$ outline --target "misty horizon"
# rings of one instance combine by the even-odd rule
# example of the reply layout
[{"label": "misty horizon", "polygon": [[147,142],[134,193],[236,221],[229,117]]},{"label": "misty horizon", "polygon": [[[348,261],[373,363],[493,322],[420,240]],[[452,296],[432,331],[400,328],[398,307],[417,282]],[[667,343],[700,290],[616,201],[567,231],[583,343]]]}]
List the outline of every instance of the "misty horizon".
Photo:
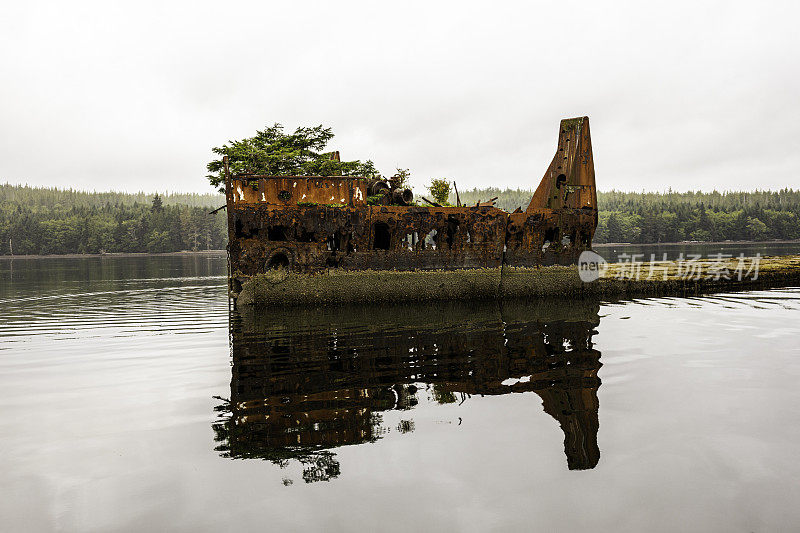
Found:
[{"label": "misty horizon", "polygon": [[[92,190],[42,185],[33,185],[26,183],[13,183],[6,181],[1,185],[16,187],[27,187],[35,189],[64,191],[71,190],[76,193],[95,194],[119,194],[152,196],[157,194],[161,196],[182,195],[215,196],[224,197],[224,193],[216,191],[210,185],[208,191],[152,190],[139,190],[131,191],[110,189],[102,190],[96,189]],[[664,195],[669,194],[717,194],[721,195],[747,193],[775,193],[783,191],[793,192],[798,189],[791,187],[787,187],[779,189],[762,189],[756,188],[749,190],[736,189],[724,190],[714,190],[705,191],[697,189],[677,190],[673,188],[665,190],[640,190],[604,189],[598,186],[598,193],[652,194]],[[529,188],[521,187],[506,187],[494,185],[472,187],[464,190],[462,192],[480,191],[490,189],[497,189],[504,191],[534,192],[535,186]],[[423,185],[419,186],[411,184],[415,194],[425,194],[421,191],[427,191],[427,187]]]}]

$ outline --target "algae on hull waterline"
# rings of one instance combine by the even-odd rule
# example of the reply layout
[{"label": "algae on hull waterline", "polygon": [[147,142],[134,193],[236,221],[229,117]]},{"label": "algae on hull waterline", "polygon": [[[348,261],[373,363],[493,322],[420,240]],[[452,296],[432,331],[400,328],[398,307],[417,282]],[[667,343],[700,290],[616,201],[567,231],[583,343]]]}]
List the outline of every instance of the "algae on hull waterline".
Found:
[{"label": "algae on hull waterline", "polygon": [[[659,262],[656,278],[648,272],[635,277],[630,263],[611,263],[597,281],[587,283],[580,280],[577,266],[554,266],[535,268],[512,267],[456,270],[402,271],[381,270],[353,271],[333,269],[317,274],[301,274],[279,270],[253,276],[243,283],[236,303],[242,305],[294,305],[322,303],[451,300],[547,297],[561,298],[600,297],[619,297],[683,295],[800,284],[800,256],[760,257],[757,276],[727,279],[719,275],[719,269],[735,270],[737,259],[726,262],[704,261],[693,264],[692,279],[688,279],[679,261]],[[643,263],[648,270],[653,265]]]}]

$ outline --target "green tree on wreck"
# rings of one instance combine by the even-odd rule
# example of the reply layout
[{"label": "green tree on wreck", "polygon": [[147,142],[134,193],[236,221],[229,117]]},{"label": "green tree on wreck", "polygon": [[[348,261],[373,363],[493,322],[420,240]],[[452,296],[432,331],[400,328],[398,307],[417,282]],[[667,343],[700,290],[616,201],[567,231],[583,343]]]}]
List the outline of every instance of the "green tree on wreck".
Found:
[{"label": "green tree on wreck", "polygon": [[209,172],[207,176],[211,185],[223,192],[224,174],[223,156],[228,156],[230,172],[234,174],[291,175],[324,176],[352,176],[381,177],[371,160],[362,163],[360,160],[350,161],[338,161],[333,152],[324,152],[325,148],[334,136],[331,128],[320,125],[313,127],[298,127],[292,134],[285,134],[282,124],[276,123],[262,131],[257,131],[255,136],[239,140],[234,140],[211,150],[220,157],[208,163],[207,168]]},{"label": "green tree on wreck", "polygon": [[444,179],[439,179],[433,178],[428,188],[428,189],[434,200],[441,205],[448,205],[448,199],[451,192],[451,185],[449,181]]}]

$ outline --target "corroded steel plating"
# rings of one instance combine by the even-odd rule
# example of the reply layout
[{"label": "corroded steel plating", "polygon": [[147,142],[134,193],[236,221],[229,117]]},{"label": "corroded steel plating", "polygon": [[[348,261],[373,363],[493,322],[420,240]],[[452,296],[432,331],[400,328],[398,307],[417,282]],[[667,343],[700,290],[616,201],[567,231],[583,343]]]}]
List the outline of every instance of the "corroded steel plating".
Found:
[{"label": "corroded steel plating", "polygon": [[229,231],[229,252],[233,291],[246,278],[273,268],[284,267],[298,273],[315,273],[331,268],[351,270],[402,270],[463,269],[510,266],[532,266],[575,263],[581,252],[590,248],[597,221],[597,204],[593,161],[588,117],[561,120],[557,151],[526,210],[510,213],[485,203],[474,206],[427,206],[367,205],[369,186],[366,178],[350,177],[230,175],[226,172],[226,194]]}]

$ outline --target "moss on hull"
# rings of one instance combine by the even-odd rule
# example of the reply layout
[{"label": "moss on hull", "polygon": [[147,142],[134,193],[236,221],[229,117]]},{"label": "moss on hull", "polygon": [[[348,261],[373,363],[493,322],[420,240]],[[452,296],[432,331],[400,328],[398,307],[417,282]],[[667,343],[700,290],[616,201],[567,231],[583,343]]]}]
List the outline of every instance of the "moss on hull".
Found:
[{"label": "moss on hull", "polygon": [[[697,279],[684,279],[676,261],[659,263],[663,267],[653,279],[628,279],[623,275],[630,264],[612,264],[597,281],[586,283],[580,280],[577,267],[555,266],[536,268],[495,268],[460,270],[404,271],[374,270],[360,271],[331,270],[320,274],[300,274],[283,271],[272,271],[254,276],[244,282],[237,299],[238,305],[291,305],[350,302],[417,301],[549,297],[622,297],[682,295],[800,284],[800,256],[762,258],[757,279],[713,279],[712,268],[719,268],[720,263],[699,262],[696,272]],[[729,265],[731,272],[735,266],[734,260]]]},{"label": "moss on hull", "polygon": [[276,271],[255,275],[244,283],[236,304],[281,305],[319,303],[447,300],[469,298],[486,299],[497,298],[500,284],[500,268],[492,269],[416,271],[365,270],[359,271],[331,270],[320,274],[283,273]]}]

